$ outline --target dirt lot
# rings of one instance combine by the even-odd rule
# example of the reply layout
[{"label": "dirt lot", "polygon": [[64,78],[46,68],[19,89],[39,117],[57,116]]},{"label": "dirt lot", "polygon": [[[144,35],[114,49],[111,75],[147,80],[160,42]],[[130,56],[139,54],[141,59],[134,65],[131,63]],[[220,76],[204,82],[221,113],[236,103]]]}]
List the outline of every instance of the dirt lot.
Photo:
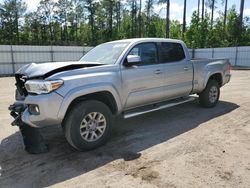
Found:
[{"label": "dirt lot", "polygon": [[196,101],[175,107],[126,120],[118,119],[114,131],[114,135],[109,143],[99,149],[89,152],[78,152],[71,148],[66,141],[61,130],[55,127],[42,130],[51,150],[49,153],[38,155],[27,154],[23,149],[21,138],[18,128],[9,126],[12,120],[7,109],[8,105],[14,101],[14,78],[0,78],[0,163],[1,175],[0,180],[0,187],[45,187],[49,186],[62,187],[165,187],[250,187],[250,71],[233,71],[232,82],[221,89],[221,100],[216,108],[210,109],[201,108]]}]

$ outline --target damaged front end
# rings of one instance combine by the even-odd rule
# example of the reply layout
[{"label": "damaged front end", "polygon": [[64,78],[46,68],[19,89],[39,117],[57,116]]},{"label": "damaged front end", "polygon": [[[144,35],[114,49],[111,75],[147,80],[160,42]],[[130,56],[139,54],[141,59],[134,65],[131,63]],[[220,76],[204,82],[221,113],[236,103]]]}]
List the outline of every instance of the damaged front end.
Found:
[{"label": "damaged front end", "polygon": [[41,128],[42,127],[61,124],[61,119],[58,118],[57,115],[62,103],[63,97],[59,94],[53,91],[57,89],[63,85],[63,80],[59,79],[53,80],[47,79],[55,74],[63,72],[71,71],[79,69],[86,71],[88,67],[101,66],[105,64],[86,62],[58,62],[56,63],[53,62],[49,63],[44,63],[38,64],[34,63],[28,64],[24,66],[17,71],[15,75],[16,83],[16,102],[12,105],[9,108],[11,116],[14,118],[12,125],[17,125],[19,128],[23,137],[23,141],[25,146],[25,150],[30,153],[43,153],[48,151],[48,147],[46,145],[38,127]]},{"label": "damaged front end", "polygon": [[19,74],[15,74],[16,82],[16,88],[17,86],[16,93],[16,98],[17,102],[9,106],[10,114],[14,119],[14,121],[10,124],[13,126],[18,126],[22,135],[25,148],[25,149],[28,153],[35,154],[43,153],[48,152],[48,147],[45,143],[43,138],[39,130],[39,129],[32,127],[27,124],[24,123],[21,118],[24,111],[27,107],[26,105],[22,103],[22,102],[28,94],[24,86],[25,83],[27,78],[26,77]]}]

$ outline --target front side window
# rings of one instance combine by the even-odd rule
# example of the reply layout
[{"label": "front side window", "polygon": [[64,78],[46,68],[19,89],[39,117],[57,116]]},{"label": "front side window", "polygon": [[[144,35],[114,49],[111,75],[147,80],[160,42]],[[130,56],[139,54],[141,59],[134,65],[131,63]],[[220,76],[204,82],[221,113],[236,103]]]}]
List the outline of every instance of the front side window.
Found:
[{"label": "front side window", "polygon": [[141,63],[138,65],[143,65],[156,64],[158,61],[157,52],[157,48],[155,44],[153,43],[142,43],[144,44],[139,44],[134,47],[130,52],[128,55],[135,55],[140,56],[141,59]]},{"label": "front side window", "polygon": [[114,64],[118,59],[127,46],[128,46],[129,42],[113,42],[111,43],[106,43],[99,45],[91,50],[80,59],[80,61],[91,62],[105,64]]},{"label": "front side window", "polygon": [[161,49],[160,54],[161,54],[160,58],[162,63],[173,62],[177,62],[182,60],[185,59],[185,54],[182,45],[179,43],[178,43],[165,42],[161,43]]}]

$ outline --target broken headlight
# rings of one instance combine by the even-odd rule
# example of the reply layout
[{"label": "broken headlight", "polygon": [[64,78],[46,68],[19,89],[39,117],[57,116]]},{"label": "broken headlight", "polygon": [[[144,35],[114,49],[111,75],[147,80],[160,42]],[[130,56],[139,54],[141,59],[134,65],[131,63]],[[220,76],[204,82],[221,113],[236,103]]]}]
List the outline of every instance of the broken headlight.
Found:
[{"label": "broken headlight", "polygon": [[61,80],[46,81],[44,80],[29,80],[25,83],[25,87],[28,92],[28,93],[43,94],[49,93],[57,89],[63,85],[63,81]]}]

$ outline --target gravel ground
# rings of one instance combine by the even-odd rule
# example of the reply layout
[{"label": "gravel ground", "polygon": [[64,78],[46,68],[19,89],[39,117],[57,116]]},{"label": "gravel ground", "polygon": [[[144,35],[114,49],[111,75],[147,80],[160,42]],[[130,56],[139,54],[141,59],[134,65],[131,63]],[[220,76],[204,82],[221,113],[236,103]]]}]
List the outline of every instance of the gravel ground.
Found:
[{"label": "gravel ground", "polygon": [[126,120],[118,118],[112,139],[104,146],[91,152],[78,152],[71,148],[65,139],[61,130],[56,127],[46,128],[42,130],[46,140],[50,147],[50,153],[35,155],[28,154],[23,150],[22,139],[17,127],[9,126],[12,120],[6,107],[14,101],[14,78],[0,78],[0,169],[1,173],[0,180],[0,187],[69,187],[165,187],[242,187],[246,188],[250,187],[250,71],[232,71],[233,76],[231,82],[221,89],[221,99],[217,106],[211,109],[201,108],[196,101],[168,109],[155,112]]}]

